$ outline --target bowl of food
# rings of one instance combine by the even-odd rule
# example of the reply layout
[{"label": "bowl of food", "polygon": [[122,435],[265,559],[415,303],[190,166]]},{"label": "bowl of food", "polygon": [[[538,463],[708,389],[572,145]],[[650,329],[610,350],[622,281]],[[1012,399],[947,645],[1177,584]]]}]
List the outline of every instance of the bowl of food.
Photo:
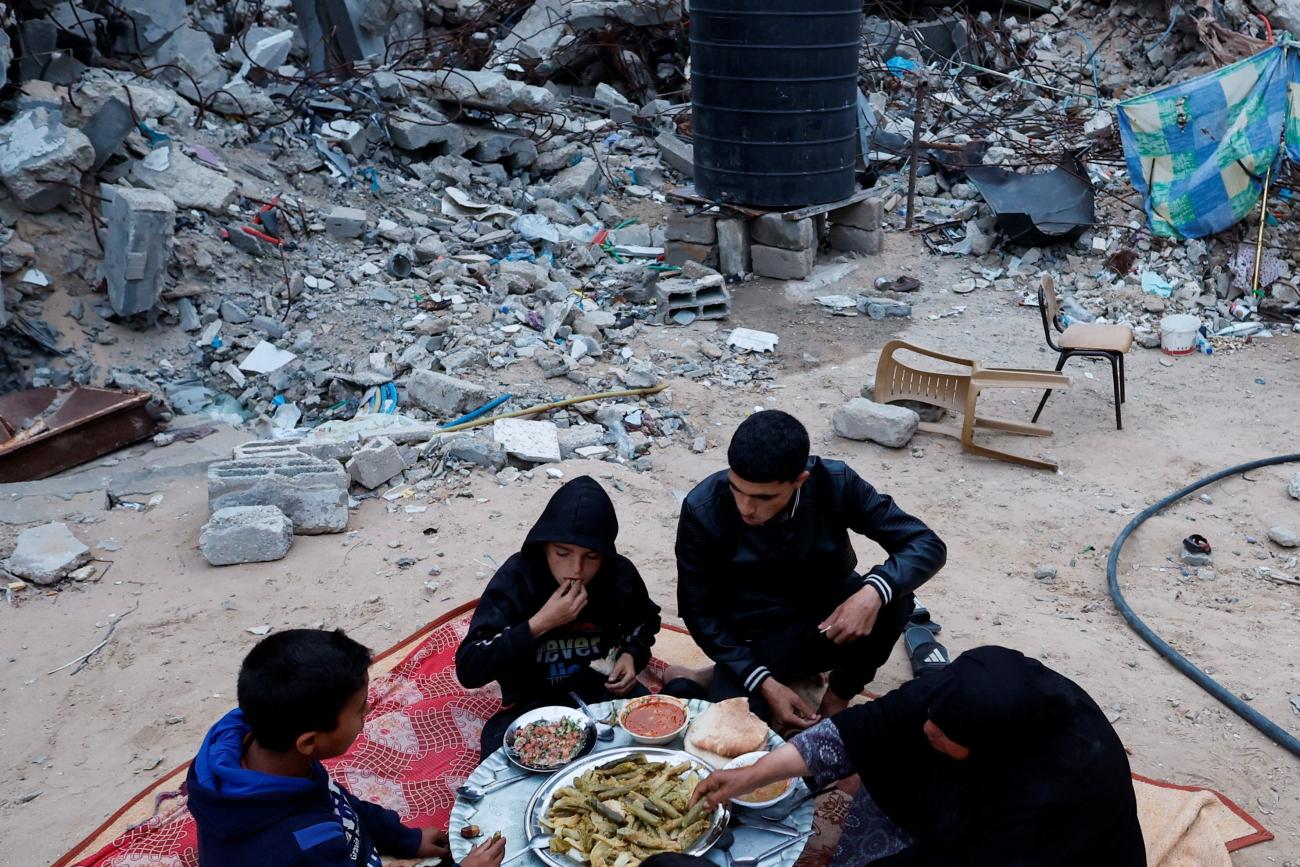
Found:
[{"label": "bowl of food", "polygon": [[506,731],[503,740],[504,753],[512,763],[527,770],[541,772],[554,771],[591,752],[596,743],[596,729],[594,724],[579,710],[560,706],[547,706],[525,713],[513,722]]},{"label": "bowl of food", "polygon": [[651,695],[637,698],[627,701],[618,715],[618,723],[636,742],[648,745],[664,745],[676,739],[686,728],[691,718],[685,701],[667,696]]},{"label": "bowl of food", "polygon": [[[770,807],[785,799],[795,789],[795,780],[791,778],[770,783],[736,797],[731,801],[738,806],[753,809],[761,809]],[[732,769],[746,767],[754,764],[767,755],[769,751],[757,751],[742,755],[728,762],[724,769]]]}]

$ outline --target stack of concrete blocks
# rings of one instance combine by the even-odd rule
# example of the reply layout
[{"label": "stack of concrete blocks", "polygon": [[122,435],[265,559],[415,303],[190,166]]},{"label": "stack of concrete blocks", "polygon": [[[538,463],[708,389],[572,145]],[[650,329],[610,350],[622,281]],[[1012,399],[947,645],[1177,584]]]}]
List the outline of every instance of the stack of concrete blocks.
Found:
[{"label": "stack of concrete blocks", "polygon": [[788,221],[781,213],[772,212],[750,221],[749,230],[753,243],[750,249],[753,271],[760,276],[789,280],[802,279],[810,274],[814,266],[818,244],[816,220],[812,217]]},{"label": "stack of concrete blocks", "polygon": [[674,213],[670,215],[666,232],[665,262],[670,265],[683,265],[688,261],[693,261],[717,271],[719,264],[717,217],[705,214],[690,216]]},{"label": "stack of concrete blocks", "polygon": [[884,251],[884,233],[882,227],[883,208],[882,199],[872,198],[849,206],[831,211],[827,215],[829,226],[827,242],[831,248],[866,255],[878,255]]},{"label": "stack of concrete blocks", "polygon": [[673,316],[681,311],[693,312],[698,319],[719,319],[728,317],[730,313],[730,294],[726,288],[721,274],[712,274],[696,279],[681,277],[658,280],[656,288],[660,312],[666,321],[672,320]]},{"label": "stack of concrete blocks", "polygon": [[231,506],[275,506],[291,521],[296,534],[307,535],[342,532],[347,526],[349,477],[337,460],[322,460],[302,453],[292,446],[285,446],[277,453],[268,443],[253,451],[258,455],[213,463],[208,470],[208,492],[209,508],[212,513]]}]

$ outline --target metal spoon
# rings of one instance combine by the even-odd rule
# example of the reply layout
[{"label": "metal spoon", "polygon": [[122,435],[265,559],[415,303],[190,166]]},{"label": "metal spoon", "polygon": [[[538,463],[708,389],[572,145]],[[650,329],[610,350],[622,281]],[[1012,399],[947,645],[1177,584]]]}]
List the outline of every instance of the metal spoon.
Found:
[{"label": "metal spoon", "polygon": [[729,829],[725,829],[714,845],[715,848],[723,852],[729,865],[732,863],[731,851],[735,842],[735,834]]},{"label": "metal spoon", "polygon": [[592,722],[596,728],[596,736],[599,741],[606,742],[613,740],[615,734],[612,727],[602,722],[596,717],[591,709],[580,697],[576,692],[571,692],[570,695],[585,714]]},{"label": "metal spoon", "polygon": [[504,859],[500,864],[504,865],[532,851],[549,848],[552,839],[551,835],[541,835],[531,840],[526,847]]},{"label": "metal spoon", "polygon": [[804,841],[811,837],[813,832],[809,831],[803,833],[796,837],[785,841],[768,849],[757,856],[737,858],[731,860],[732,867],[757,867],[761,861]]},{"label": "metal spoon", "polygon": [[468,802],[473,803],[480,801],[488,794],[492,792],[533,775],[529,772],[504,779],[494,781],[482,787],[478,787],[465,784],[458,787],[456,791],[458,796]]}]

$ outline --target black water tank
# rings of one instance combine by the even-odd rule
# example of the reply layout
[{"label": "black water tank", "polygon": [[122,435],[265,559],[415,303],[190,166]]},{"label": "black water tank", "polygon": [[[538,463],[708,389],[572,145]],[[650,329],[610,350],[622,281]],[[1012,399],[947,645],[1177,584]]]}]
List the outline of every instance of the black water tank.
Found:
[{"label": "black water tank", "polygon": [[857,140],[856,117],[860,30],[862,18],[862,0],[691,0],[690,15],[695,188],[710,200],[766,208],[792,208],[841,200],[853,194]]}]

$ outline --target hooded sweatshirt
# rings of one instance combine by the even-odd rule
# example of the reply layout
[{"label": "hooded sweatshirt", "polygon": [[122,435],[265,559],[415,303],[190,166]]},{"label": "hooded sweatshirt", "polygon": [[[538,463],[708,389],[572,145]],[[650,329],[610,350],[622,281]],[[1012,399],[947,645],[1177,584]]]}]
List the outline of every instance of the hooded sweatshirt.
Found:
[{"label": "hooded sweatshirt", "polygon": [[[569,683],[613,650],[630,653],[639,672],[649,661],[654,640],[660,626],[660,608],[650,600],[644,581],[631,561],[616,552],[618,523],[612,500],[594,479],[584,476],[568,482],[555,493],[525,540],[522,550],[510,557],[494,575],[480,599],[467,634],[456,654],[457,677],[467,688],[477,688],[497,680],[506,705],[522,704],[569,691]],[[547,563],[544,546],[548,542],[582,546],[605,555],[601,569],[587,585],[588,602],[575,620],[534,639],[527,624],[559,587]]]},{"label": "hooded sweatshirt", "polygon": [[395,812],[357,798],[333,781],[320,763],[313,763],[310,778],[266,774],[242,768],[243,747],[251,731],[239,709],[232,710],[209,730],[187,775],[188,808],[197,822],[200,867],[381,867],[380,854],[410,858],[420,849],[421,831],[404,826]]}]

